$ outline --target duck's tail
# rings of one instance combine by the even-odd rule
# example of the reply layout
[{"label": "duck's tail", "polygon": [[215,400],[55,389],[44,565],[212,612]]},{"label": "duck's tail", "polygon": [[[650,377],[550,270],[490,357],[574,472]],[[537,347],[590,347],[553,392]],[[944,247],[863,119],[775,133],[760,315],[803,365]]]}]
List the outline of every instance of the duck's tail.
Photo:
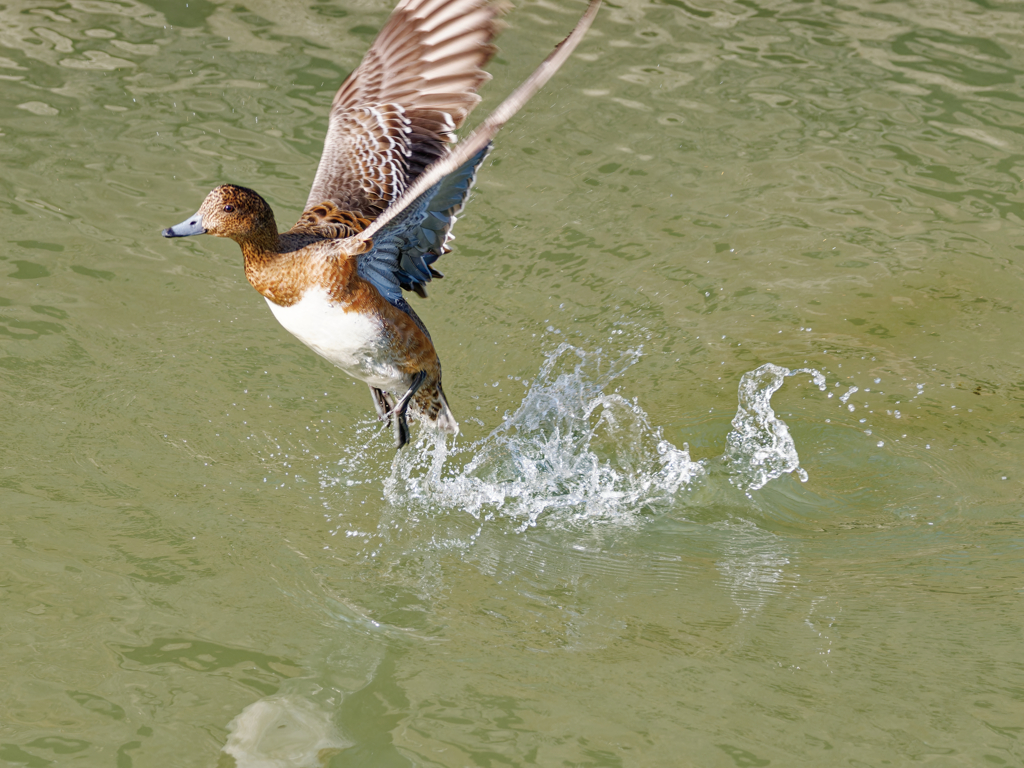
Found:
[{"label": "duck's tail", "polygon": [[437,417],[433,423],[435,427],[449,434],[455,435],[459,433],[460,429],[448,404],[440,384],[437,389],[440,399],[440,403],[441,407]]},{"label": "duck's tail", "polygon": [[429,388],[425,386],[421,388],[414,399],[411,410],[414,416],[423,424],[450,434],[458,434],[460,430],[445,397],[440,381],[434,386]]}]

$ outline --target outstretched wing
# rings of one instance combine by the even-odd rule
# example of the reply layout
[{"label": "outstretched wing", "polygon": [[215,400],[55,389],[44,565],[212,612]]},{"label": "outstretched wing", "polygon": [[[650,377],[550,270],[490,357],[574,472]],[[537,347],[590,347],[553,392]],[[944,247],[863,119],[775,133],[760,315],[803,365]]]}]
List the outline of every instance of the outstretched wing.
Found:
[{"label": "outstretched wing", "polygon": [[[408,307],[401,293],[402,288],[415,290],[425,296],[423,285],[438,274],[431,267],[450,237],[449,230],[464,202],[475,177],[477,168],[491,148],[491,141],[500,129],[553,75],[569,57],[591,26],[602,0],[590,0],[588,8],[572,31],[525,81],[508,97],[457,147],[429,166],[390,206],[362,231],[350,238],[349,252],[358,253],[358,243],[372,239],[372,247],[358,259],[359,275],[372,283],[390,303],[403,309]],[[435,246],[434,235],[444,231],[444,241]]]},{"label": "outstretched wing", "polygon": [[360,276],[373,284],[387,301],[405,310],[402,290],[411,290],[426,297],[425,284],[433,278],[443,276],[431,266],[438,257],[449,250],[447,244],[453,237],[450,232],[474,182],[478,168],[491,148],[487,145],[455,171],[438,182],[413,205],[407,206],[397,218],[373,240],[372,247],[368,252],[358,257],[357,270]]},{"label": "outstretched wing", "polygon": [[525,81],[518,87],[465,139],[443,157],[432,164],[380,215],[355,238],[359,240],[374,238],[405,216],[406,208],[415,208],[422,204],[421,198],[430,198],[432,188],[490,146],[491,141],[498,132],[535,93],[541,89],[570,56],[590,27],[601,5],[601,0],[589,0],[588,8],[572,31]]},{"label": "outstretched wing", "polygon": [[490,77],[482,68],[495,52],[492,41],[498,30],[502,6],[486,0],[402,0],[389,18],[358,68],[346,79],[334,98],[325,145],[306,208],[326,202],[373,220],[434,162],[446,155],[455,131],[480,100],[476,90]]}]

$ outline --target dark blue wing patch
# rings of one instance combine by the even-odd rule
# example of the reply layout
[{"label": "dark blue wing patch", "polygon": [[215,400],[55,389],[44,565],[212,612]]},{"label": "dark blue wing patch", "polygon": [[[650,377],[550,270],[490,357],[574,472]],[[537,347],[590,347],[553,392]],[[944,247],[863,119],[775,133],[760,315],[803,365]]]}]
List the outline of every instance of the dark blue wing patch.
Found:
[{"label": "dark blue wing patch", "polygon": [[447,243],[452,239],[451,230],[475,180],[477,170],[491,148],[489,144],[461,167],[444,178],[412,203],[374,236],[372,249],[358,258],[357,269],[360,276],[375,286],[385,299],[395,306],[407,305],[402,297],[402,290],[414,291],[422,296],[426,296],[425,286],[431,279],[443,276],[431,266],[440,256],[448,251]]}]

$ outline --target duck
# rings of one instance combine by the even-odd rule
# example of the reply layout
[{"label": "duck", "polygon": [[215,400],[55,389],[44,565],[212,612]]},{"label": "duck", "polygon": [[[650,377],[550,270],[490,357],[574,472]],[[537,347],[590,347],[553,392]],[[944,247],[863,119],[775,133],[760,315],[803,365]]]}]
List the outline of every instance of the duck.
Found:
[{"label": "duck", "polygon": [[403,294],[408,291],[426,299],[426,284],[443,276],[433,264],[451,250],[452,230],[497,132],[562,66],[591,26],[602,0],[592,0],[570,34],[475,130],[456,144],[456,133],[480,99],[478,88],[491,77],[483,68],[496,52],[494,42],[506,7],[492,0],[402,0],[390,15],[358,67],[345,79],[333,99],[322,155],[304,209],[295,225],[281,233],[269,203],[251,188],[226,183],[211,190],[194,216],[161,232],[169,239],[204,234],[232,239],[241,247],[246,279],[266,300],[277,321],[307,347],[352,377],[368,385],[378,418],[392,428],[397,450],[410,442],[408,418],[449,435],[460,430],[443,391],[441,363],[429,331]]}]

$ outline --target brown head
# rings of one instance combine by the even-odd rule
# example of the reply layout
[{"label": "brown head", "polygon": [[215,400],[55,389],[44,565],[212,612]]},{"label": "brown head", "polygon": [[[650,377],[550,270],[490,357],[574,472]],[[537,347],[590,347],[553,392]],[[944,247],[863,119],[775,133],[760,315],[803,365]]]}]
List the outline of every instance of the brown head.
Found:
[{"label": "brown head", "polygon": [[228,237],[239,243],[265,240],[276,241],[278,233],[272,209],[260,195],[248,188],[227,184],[218,187],[211,191],[196,214],[180,224],[162,231],[164,237],[180,237],[201,234],[209,234],[221,237]]}]

